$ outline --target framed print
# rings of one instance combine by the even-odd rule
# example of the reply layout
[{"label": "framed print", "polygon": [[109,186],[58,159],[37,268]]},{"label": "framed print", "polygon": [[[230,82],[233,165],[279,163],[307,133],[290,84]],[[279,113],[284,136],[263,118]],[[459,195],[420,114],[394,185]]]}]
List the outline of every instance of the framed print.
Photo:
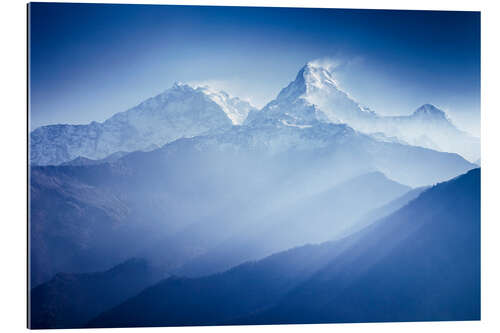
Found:
[{"label": "framed print", "polygon": [[28,325],[30,329],[335,323],[480,320],[480,12],[305,8],[55,3],[29,3],[28,8],[28,187]]}]

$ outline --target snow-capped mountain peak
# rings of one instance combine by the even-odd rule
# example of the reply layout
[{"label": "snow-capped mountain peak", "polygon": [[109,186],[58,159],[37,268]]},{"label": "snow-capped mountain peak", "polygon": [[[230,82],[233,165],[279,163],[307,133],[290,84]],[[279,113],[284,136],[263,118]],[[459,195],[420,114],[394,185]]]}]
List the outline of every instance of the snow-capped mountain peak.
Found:
[{"label": "snow-capped mountain peak", "polygon": [[232,96],[224,91],[212,88],[206,85],[202,86],[198,86],[192,85],[178,81],[176,81],[172,86],[172,87],[164,91],[164,92],[141,103],[138,107],[149,108],[156,108],[174,99],[188,99],[197,96],[200,98],[205,98],[217,104],[224,112],[234,125],[240,125],[246,118],[249,112],[256,108],[248,102]]},{"label": "snow-capped mountain peak", "polygon": [[87,125],[51,125],[38,128],[30,133],[30,160],[32,164],[41,165],[55,165],[70,161],[79,156],[90,159],[101,159],[118,151],[130,152],[139,150],[146,151],[158,148],[177,139],[191,137],[217,130],[226,129],[236,124],[240,124],[249,112],[254,109],[250,104],[230,96],[224,92],[213,90],[207,87],[201,88],[195,88],[186,83],[176,82],[172,87],[128,110],[114,115],[102,123],[94,122]]},{"label": "snow-capped mountain peak", "polygon": [[292,119],[294,124],[299,125],[310,124],[317,121],[336,123],[349,123],[356,122],[356,118],[364,118],[374,116],[375,113],[363,107],[353,99],[346,93],[339,88],[334,76],[326,67],[316,65],[312,63],[308,63],[301,68],[296,77],[288,86],[281,90],[276,99],[267,104],[261,111],[252,113],[249,117],[248,122],[262,121],[264,119],[275,119],[286,120],[288,124]]},{"label": "snow-capped mountain peak", "polygon": [[294,81],[291,82],[286,88],[282,89],[276,99],[279,100],[291,100],[306,97],[308,94],[320,89],[337,89],[337,83],[331,73],[326,68],[310,64],[312,63],[307,63],[298,73]]}]

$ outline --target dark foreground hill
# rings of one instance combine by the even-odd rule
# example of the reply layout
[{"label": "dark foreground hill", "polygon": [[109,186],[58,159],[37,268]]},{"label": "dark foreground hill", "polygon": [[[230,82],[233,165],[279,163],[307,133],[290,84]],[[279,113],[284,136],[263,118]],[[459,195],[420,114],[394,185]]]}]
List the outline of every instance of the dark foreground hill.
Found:
[{"label": "dark foreground hill", "polygon": [[224,324],[256,324],[387,321],[480,320],[480,169],[475,169],[461,176],[428,189],[404,207],[349,237],[320,245],[300,247],[274,255],[260,261],[243,264],[223,273],[195,279],[181,278],[169,278],[147,289],[114,308],[101,314],[89,323],[90,327],[205,325]]},{"label": "dark foreground hill", "polygon": [[77,328],[82,327],[89,320],[101,312],[122,302],[128,298],[136,294],[141,290],[159,279],[158,274],[144,259],[131,259],[107,271],[83,274],[72,274],[62,273],[58,274],[51,280],[32,289],[30,293],[30,328],[34,329],[55,328]]}]

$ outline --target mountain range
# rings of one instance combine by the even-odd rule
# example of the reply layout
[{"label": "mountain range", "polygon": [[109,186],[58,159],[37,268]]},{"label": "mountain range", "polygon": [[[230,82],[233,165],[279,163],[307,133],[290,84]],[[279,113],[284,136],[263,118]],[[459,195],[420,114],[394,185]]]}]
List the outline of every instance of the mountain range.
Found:
[{"label": "mountain range", "polygon": [[296,79],[280,92],[276,99],[268,103],[263,109],[259,110],[247,102],[223,92],[205,86],[194,88],[186,84],[176,83],[173,87],[127,111],[116,114],[102,123],[94,122],[87,125],[51,125],[39,127],[30,133],[30,164],[35,165],[58,165],[79,158],[98,160],[119,152],[150,151],[181,138],[188,138],[227,130],[240,125],[247,127],[273,122],[288,126],[308,127],[320,122],[324,123],[345,124],[380,141],[398,142],[445,152],[458,153],[472,162],[480,158],[479,140],[456,128],[443,111],[430,104],[425,104],[408,116],[381,116],[367,108],[362,106],[339,88],[333,74],[323,67],[308,63],[298,73]]}]

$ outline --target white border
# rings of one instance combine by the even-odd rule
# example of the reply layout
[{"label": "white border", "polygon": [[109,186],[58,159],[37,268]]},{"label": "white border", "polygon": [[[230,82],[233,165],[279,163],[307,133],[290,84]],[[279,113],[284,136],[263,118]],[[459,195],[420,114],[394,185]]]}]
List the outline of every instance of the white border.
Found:
[{"label": "white border", "polygon": [[[306,1],[278,0],[159,1],[82,1],[78,2],[109,3],[183,4],[308,7],[452,10],[468,10],[481,11],[482,31],[482,129],[481,133],[482,151],[482,320],[477,322],[392,323],[382,324],[289,325],[275,326],[212,327],[118,329],[112,332],[156,332],[168,330],[172,332],[252,332],[256,330],[268,332],[295,332],[336,330],[342,332],[412,332],[452,330],[456,332],[483,331],[500,331],[499,290],[500,279],[499,272],[500,217],[496,208],[499,204],[498,194],[500,170],[497,145],[500,144],[499,69],[500,56],[498,43],[500,31],[499,6],[493,1],[432,1],[340,0],[335,1],[317,0]],[[0,95],[1,101],[0,126],[1,186],[0,209],[2,216],[0,238],[0,327],[4,332],[18,332],[26,330],[26,42],[26,2],[17,0],[2,0],[1,4],[0,55]],[[87,330],[83,332],[102,332],[103,330]]]}]

